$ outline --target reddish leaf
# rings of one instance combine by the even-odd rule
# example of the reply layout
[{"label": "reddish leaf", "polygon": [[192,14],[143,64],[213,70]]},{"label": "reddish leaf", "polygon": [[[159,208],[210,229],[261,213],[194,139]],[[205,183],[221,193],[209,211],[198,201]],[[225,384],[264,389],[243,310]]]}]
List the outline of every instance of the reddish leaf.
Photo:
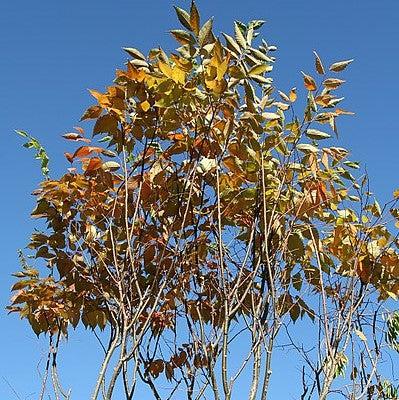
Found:
[{"label": "reddish leaf", "polygon": [[86,172],[91,172],[100,168],[101,168],[102,164],[102,160],[101,159],[97,157],[94,157],[90,159],[90,160],[84,169],[85,169]]}]

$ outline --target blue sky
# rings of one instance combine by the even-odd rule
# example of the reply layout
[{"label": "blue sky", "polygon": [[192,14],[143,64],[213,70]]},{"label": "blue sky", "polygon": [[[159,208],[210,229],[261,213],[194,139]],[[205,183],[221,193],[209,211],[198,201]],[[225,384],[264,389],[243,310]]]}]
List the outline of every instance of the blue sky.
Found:
[{"label": "blue sky", "polygon": [[[0,399],[17,399],[6,382],[12,384],[22,400],[37,398],[38,385],[37,364],[45,354],[46,343],[36,338],[25,323],[3,311],[8,301],[12,278],[10,274],[18,268],[16,250],[25,246],[33,225],[28,216],[34,204],[30,194],[40,180],[39,167],[28,152],[21,148],[21,139],[12,133],[14,129],[23,129],[40,139],[52,159],[53,176],[57,176],[66,166],[62,153],[69,149],[60,136],[76,125],[83,110],[92,103],[87,88],[101,89],[112,81],[115,68],[122,66],[126,58],[121,48],[125,46],[137,47],[145,51],[159,45],[169,49],[174,45],[166,31],[177,26],[172,5],[188,6],[189,1],[83,0],[55,1],[1,0],[0,5],[0,132],[2,140],[1,197],[0,213],[2,221],[0,299],[0,343],[2,358],[0,365]],[[345,107],[355,112],[357,116],[343,118],[339,123],[341,146],[351,149],[353,159],[361,161],[370,175],[372,187],[382,201],[388,200],[393,190],[399,187],[397,175],[399,160],[397,156],[399,137],[397,100],[399,92],[398,62],[399,58],[399,2],[395,0],[374,1],[368,0],[305,1],[291,0],[270,1],[264,0],[197,0],[204,17],[215,16],[215,30],[231,31],[232,20],[266,19],[267,23],[262,32],[267,41],[279,47],[277,63],[273,75],[280,89],[286,91],[294,86],[302,87],[300,71],[313,71],[312,50],[317,50],[325,63],[351,58],[356,60],[343,75],[348,82],[342,91],[346,98]],[[91,367],[95,364],[96,353],[88,335],[79,332],[71,335],[64,358],[66,380],[76,386],[74,399],[86,399],[90,388],[86,383],[95,372]]]}]

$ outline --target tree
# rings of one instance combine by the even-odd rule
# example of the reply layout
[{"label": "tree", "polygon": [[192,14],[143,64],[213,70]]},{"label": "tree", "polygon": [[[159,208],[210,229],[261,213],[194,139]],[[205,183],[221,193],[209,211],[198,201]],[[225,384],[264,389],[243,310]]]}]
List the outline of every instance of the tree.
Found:
[{"label": "tree", "polygon": [[238,382],[250,400],[266,400],[272,380],[272,358],[281,337],[303,362],[297,385],[301,399],[324,399],[337,392],[347,399],[398,398],[397,390],[386,368],[379,367],[398,348],[399,314],[392,310],[399,291],[399,266],[397,232],[390,233],[399,219],[396,191],[392,201],[381,208],[370,191],[367,176],[351,175],[360,165],[348,159],[348,151],[340,147],[322,145],[337,136],[336,119],[352,113],[338,107],[343,99],[334,95],[345,81],[337,77],[353,60],[332,63],[327,72],[318,54],[314,53],[317,79],[304,73],[304,100],[298,99],[296,87],[286,93],[276,90],[270,75],[275,60],[271,54],[277,48],[257,39],[263,20],[234,24],[234,35],[214,36],[211,19],[202,24],[194,2],[189,11],[175,7],[182,28],[170,31],[180,47],[168,55],[160,48],[152,49],[147,56],[133,48],[124,48],[129,56],[125,69],[117,70],[115,82],[104,92],[90,91],[97,102],[83,113],[82,121],[95,120],[92,139],[85,136],[82,127],[64,135],[65,139],[81,143],[74,153],[64,153],[71,166],[59,180],[48,177],[46,152],[35,139],[20,131],[28,140],[25,146],[35,148],[46,177],[35,192],[38,204],[31,215],[45,222],[45,229],[34,231],[28,246],[40,269],[33,268],[23,254],[9,310],[28,320],[36,335],[46,334],[51,342],[41,398],[50,376],[55,398],[71,398],[59,383],[56,364],[59,341],[81,323],[104,341],[104,358],[91,399],[136,398],[146,387],[154,399],[234,399]]}]

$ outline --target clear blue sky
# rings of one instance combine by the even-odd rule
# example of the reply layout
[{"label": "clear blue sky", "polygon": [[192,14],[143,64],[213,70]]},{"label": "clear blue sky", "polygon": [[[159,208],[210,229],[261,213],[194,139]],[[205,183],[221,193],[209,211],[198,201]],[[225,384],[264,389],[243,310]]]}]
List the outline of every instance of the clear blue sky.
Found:
[{"label": "clear blue sky", "polygon": [[[18,268],[16,250],[25,246],[34,224],[28,219],[34,200],[30,194],[40,179],[39,167],[32,159],[32,155],[20,147],[22,141],[13,133],[13,129],[24,129],[41,140],[52,158],[53,176],[67,167],[62,155],[67,145],[59,136],[76,125],[83,110],[92,103],[87,88],[101,89],[111,82],[115,69],[123,64],[125,56],[120,47],[131,46],[145,50],[158,45],[170,48],[173,44],[166,31],[177,26],[172,5],[188,6],[189,1],[83,0],[56,1],[52,0],[0,0],[0,131],[2,140],[1,195],[0,213],[2,221],[0,299],[0,399],[16,399],[5,380],[9,381],[22,399],[37,399],[38,381],[36,366],[46,349],[46,342],[38,341],[25,323],[3,311],[8,301],[12,278],[10,274]],[[296,0],[197,0],[204,17],[215,16],[215,30],[230,31],[232,20],[267,19],[263,34],[267,41],[280,47],[274,77],[281,90],[302,85],[300,70],[313,71],[312,50],[316,49],[326,63],[354,57],[356,61],[344,75],[348,82],[343,91],[347,99],[344,107],[356,111],[356,116],[340,119],[341,145],[352,150],[352,158],[363,162],[369,173],[374,191],[385,201],[399,185],[397,175],[399,160],[397,154],[399,146],[398,107],[399,85],[398,63],[399,59],[399,0],[338,0],[334,1]],[[71,335],[63,360],[67,382],[74,385],[74,399],[87,399],[90,388],[85,382],[96,372],[90,368],[95,364],[94,347],[85,333],[76,333]]]}]

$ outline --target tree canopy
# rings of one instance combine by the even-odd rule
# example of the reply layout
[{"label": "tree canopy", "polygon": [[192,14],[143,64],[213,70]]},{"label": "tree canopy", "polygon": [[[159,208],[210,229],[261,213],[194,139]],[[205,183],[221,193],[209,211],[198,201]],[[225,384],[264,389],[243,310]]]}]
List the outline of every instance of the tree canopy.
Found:
[{"label": "tree canopy", "polygon": [[[91,399],[135,398],[139,386],[147,389],[154,399],[235,399],[238,381],[250,400],[266,399],[272,379],[272,357],[281,336],[303,361],[302,373],[298,374],[297,390],[302,399],[325,398],[335,392],[348,399],[397,398],[396,386],[379,366],[390,352],[398,350],[399,318],[392,306],[399,293],[398,222],[397,191],[390,203],[381,207],[371,193],[367,176],[360,173],[359,164],[349,159],[349,151],[336,145],[338,137],[336,120],[352,113],[340,107],[343,100],[337,93],[345,82],[339,75],[353,60],[334,62],[327,68],[315,51],[315,73],[303,73],[303,88],[284,92],[276,89],[271,78],[276,47],[257,37],[264,21],[235,22],[233,34],[214,35],[211,20],[203,21],[194,2],[189,11],[174,7],[181,27],[170,32],[180,47],[169,53],[158,47],[145,54],[134,48],[124,48],[129,57],[124,69],[117,70],[114,82],[104,91],[90,90],[96,102],[83,113],[84,127],[92,122],[92,135],[87,135],[81,126],[63,137],[78,144],[75,151],[64,155],[71,165],[60,179],[48,177],[48,157],[38,141],[22,131],[27,146],[36,149],[45,177],[35,193],[37,204],[31,215],[42,221],[28,243],[35,266],[23,254],[9,309],[27,320],[35,333],[49,336],[51,349],[46,373],[52,376],[54,398],[71,397],[59,383],[56,362],[59,340],[80,323],[105,339],[105,353]],[[317,340],[310,347],[297,325],[301,323]],[[232,351],[236,345],[244,352],[241,357]],[[42,397],[48,381],[45,374]]]}]

